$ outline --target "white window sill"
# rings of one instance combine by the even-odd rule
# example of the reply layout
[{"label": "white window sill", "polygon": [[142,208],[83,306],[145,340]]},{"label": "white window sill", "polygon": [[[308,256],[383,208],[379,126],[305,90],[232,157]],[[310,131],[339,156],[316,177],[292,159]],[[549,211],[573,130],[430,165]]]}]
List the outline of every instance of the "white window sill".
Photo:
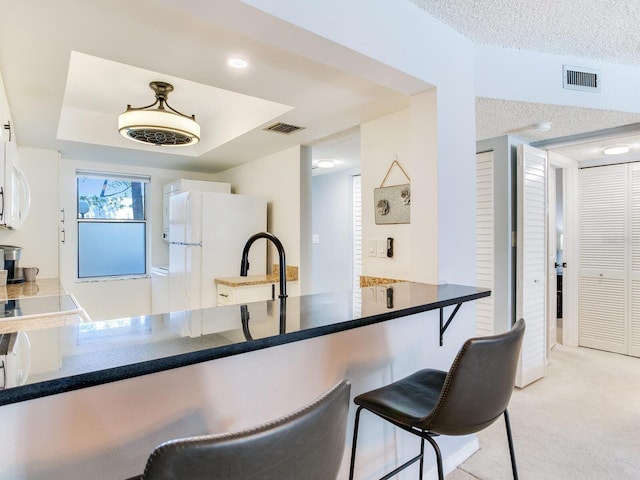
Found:
[{"label": "white window sill", "polygon": [[82,278],[78,278],[74,281],[77,283],[107,282],[131,280],[148,279],[152,276],[148,274],[140,274],[142,275],[110,276],[100,277]]}]

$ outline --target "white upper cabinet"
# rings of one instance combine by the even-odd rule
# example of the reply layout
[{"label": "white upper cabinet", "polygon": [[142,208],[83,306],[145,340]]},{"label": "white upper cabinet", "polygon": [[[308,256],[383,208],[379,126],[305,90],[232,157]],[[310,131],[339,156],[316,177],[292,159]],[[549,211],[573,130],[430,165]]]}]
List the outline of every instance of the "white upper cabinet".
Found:
[{"label": "white upper cabinet", "polygon": [[30,204],[30,190],[26,177],[20,168],[18,150],[6,94],[2,80],[0,75],[0,228],[18,229],[27,217]]}]

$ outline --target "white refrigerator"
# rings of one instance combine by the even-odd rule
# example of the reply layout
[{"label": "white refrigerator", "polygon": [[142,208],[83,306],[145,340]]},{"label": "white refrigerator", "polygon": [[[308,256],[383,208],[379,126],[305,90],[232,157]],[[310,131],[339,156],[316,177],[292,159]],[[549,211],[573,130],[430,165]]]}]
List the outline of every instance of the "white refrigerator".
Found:
[{"label": "white refrigerator", "polygon": [[[265,200],[255,196],[192,191],[176,195],[170,198],[169,265],[169,303],[170,311],[174,312],[212,307],[217,305],[215,278],[239,276],[243,248],[247,240],[255,233],[266,231],[267,225],[267,205]],[[266,274],[266,242],[258,242],[252,246],[249,257],[252,274]]]}]

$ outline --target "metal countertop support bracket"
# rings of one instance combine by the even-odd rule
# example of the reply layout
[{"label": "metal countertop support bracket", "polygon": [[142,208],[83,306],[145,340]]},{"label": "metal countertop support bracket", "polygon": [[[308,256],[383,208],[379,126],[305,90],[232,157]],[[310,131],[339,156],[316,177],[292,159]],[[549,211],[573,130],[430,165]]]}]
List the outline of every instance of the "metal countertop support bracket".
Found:
[{"label": "metal countertop support bracket", "polygon": [[444,317],[444,307],[439,308],[440,332],[440,346],[443,346],[443,336],[450,324],[453,319],[462,305],[462,303],[458,303],[450,315],[445,323],[443,323]]}]

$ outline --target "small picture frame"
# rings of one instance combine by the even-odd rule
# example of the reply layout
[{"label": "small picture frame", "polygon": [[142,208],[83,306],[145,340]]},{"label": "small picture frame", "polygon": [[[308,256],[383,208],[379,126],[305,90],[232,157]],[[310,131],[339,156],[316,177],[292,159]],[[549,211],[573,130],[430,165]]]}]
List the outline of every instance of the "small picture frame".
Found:
[{"label": "small picture frame", "polygon": [[410,183],[405,184],[378,188],[374,189],[374,199],[375,223],[379,225],[386,224],[406,224],[410,223]]}]

